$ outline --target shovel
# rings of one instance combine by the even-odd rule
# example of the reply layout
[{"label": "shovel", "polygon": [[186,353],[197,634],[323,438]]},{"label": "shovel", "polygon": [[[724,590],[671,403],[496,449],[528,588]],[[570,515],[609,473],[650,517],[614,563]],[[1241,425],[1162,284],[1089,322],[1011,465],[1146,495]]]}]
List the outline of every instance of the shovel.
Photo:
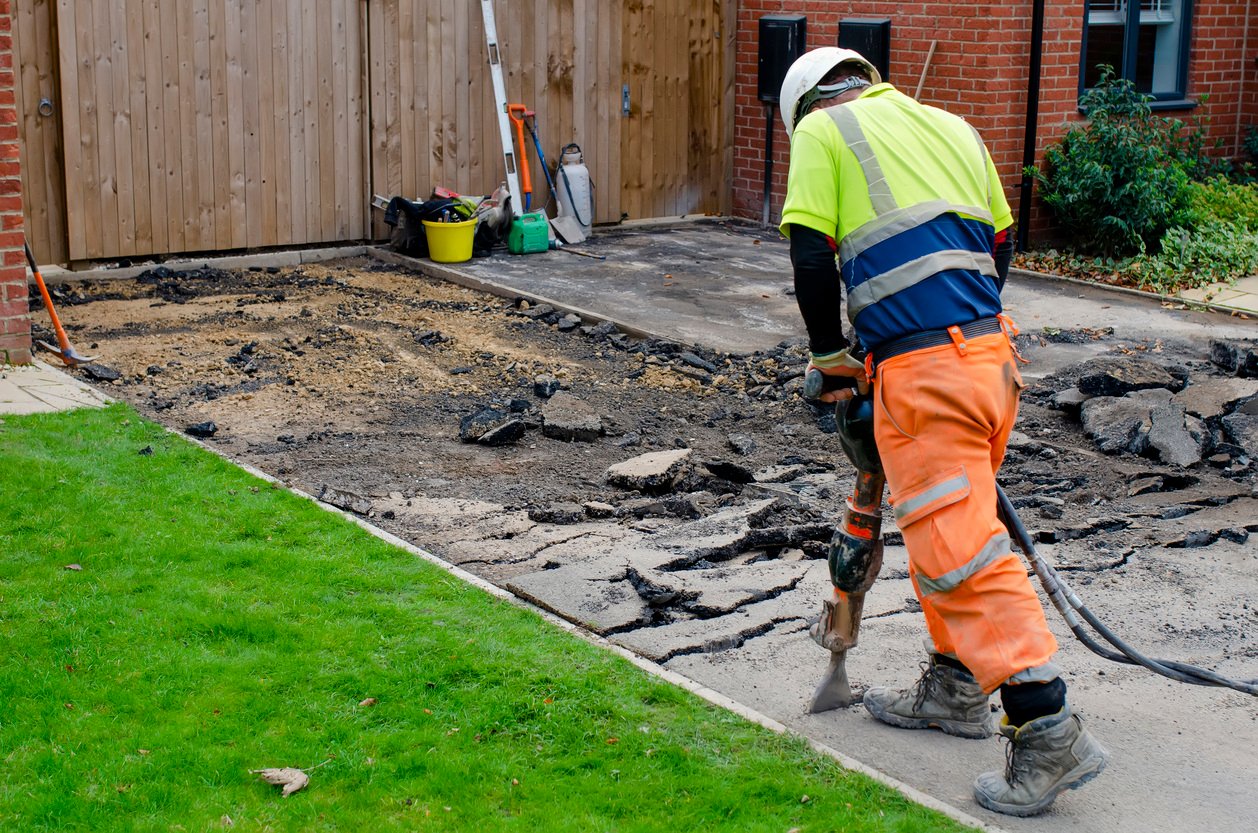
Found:
[{"label": "shovel", "polygon": [[73,366],[90,363],[95,360],[96,356],[84,356],[76,352],[70,344],[65,332],[55,310],[51,297],[34,258],[28,243],[24,242],[25,256],[32,271],[45,306],[48,312],[60,347],[55,347],[43,341],[37,342],[40,346],[59,357],[66,366]]}]

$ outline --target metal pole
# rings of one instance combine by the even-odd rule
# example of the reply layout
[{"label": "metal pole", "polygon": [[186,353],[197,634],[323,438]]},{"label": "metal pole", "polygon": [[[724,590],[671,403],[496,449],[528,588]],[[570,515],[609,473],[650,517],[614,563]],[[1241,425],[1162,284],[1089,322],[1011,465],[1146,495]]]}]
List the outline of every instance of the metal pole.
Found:
[{"label": "metal pole", "polygon": [[1026,251],[1030,236],[1029,231],[1033,179],[1025,170],[1035,164],[1037,137],[1037,129],[1045,7],[1044,0],[1033,0],[1030,65],[1027,98],[1026,132],[1024,142],[1023,173],[1020,187],[1019,210],[1016,247],[1019,252]]},{"label": "metal pole", "polygon": [[763,191],[762,228],[769,228],[772,177],[773,157],[773,143],[774,127],[773,123],[774,103],[766,103],[766,149]]}]

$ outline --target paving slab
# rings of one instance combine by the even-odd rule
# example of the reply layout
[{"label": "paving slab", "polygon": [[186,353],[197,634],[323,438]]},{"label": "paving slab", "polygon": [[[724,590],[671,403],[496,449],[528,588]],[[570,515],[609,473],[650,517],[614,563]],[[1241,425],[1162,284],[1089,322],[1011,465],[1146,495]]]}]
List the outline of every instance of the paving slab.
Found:
[{"label": "paving slab", "polygon": [[85,407],[99,408],[108,405],[112,400],[66,373],[45,363],[37,361],[30,365],[18,366],[7,366],[0,368],[0,414],[26,415],[62,411]]}]

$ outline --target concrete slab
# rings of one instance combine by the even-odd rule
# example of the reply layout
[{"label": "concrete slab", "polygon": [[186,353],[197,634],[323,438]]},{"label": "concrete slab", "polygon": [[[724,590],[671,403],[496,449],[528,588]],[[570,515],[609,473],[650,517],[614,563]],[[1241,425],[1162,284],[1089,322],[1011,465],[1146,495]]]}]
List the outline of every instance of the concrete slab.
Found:
[{"label": "concrete slab", "polygon": [[37,362],[26,366],[10,366],[0,369],[0,414],[24,415],[62,411],[85,407],[103,407],[113,402],[109,398],[66,373],[42,362]]}]

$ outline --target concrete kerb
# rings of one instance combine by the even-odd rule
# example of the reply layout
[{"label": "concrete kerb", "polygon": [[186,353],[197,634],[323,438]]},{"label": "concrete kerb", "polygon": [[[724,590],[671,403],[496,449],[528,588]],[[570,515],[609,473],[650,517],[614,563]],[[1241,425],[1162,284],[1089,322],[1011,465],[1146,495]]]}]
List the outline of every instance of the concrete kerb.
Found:
[{"label": "concrete kerb", "polygon": [[1025,276],[1043,280],[1060,282],[1100,289],[1110,292],[1157,301],[1163,303],[1177,304],[1192,309],[1198,309],[1231,316],[1247,313],[1237,308],[1206,301],[1197,301],[1170,294],[1152,292],[1126,287],[1080,279],[1064,275],[1060,275],[1013,267],[1010,271],[1010,277]]},{"label": "concrete kerb", "polygon": [[41,274],[48,285],[88,280],[110,280],[133,279],[146,272],[159,267],[164,267],[176,273],[206,268],[228,269],[247,269],[253,267],[291,267],[306,264],[365,255],[371,247],[364,245],[353,245],[308,249],[300,249],[192,259],[183,258],[116,268],[100,267],[79,271],[70,270],[60,267],[41,267]]},{"label": "concrete kerb", "polygon": [[438,569],[499,599],[531,612],[547,622],[599,648],[616,654],[652,676],[681,688],[713,704],[779,735],[790,735],[803,739],[816,752],[832,759],[845,769],[858,772],[898,792],[906,798],[963,824],[990,833],[1009,833],[1005,829],[987,823],[831,747],[801,734],[768,716],[607,640],[433,554],[369,523],[366,519],[328,504],[247,463],[239,461],[199,440],[165,426],[166,432],[192,443],[259,479],[282,488],[328,512],[342,517],[378,539],[406,551]]},{"label": "concrete kerb", "polygon": [[431,277],[447,281],[463,287],[480,291],[510,300],[523,298],[533,304],[547,304],[560,311],[577,315],[586,323],[600,323],[605,321],[614,324],[620,331],[636,338],[653,339],[675,342],[673,338],[650,332],[607,316],[576,307],[561,301],[482,279],[449,265],[435,263],[429,260],[411,257],[380,247],[371,247],[367,253],[380,261],[411,269]]}]

